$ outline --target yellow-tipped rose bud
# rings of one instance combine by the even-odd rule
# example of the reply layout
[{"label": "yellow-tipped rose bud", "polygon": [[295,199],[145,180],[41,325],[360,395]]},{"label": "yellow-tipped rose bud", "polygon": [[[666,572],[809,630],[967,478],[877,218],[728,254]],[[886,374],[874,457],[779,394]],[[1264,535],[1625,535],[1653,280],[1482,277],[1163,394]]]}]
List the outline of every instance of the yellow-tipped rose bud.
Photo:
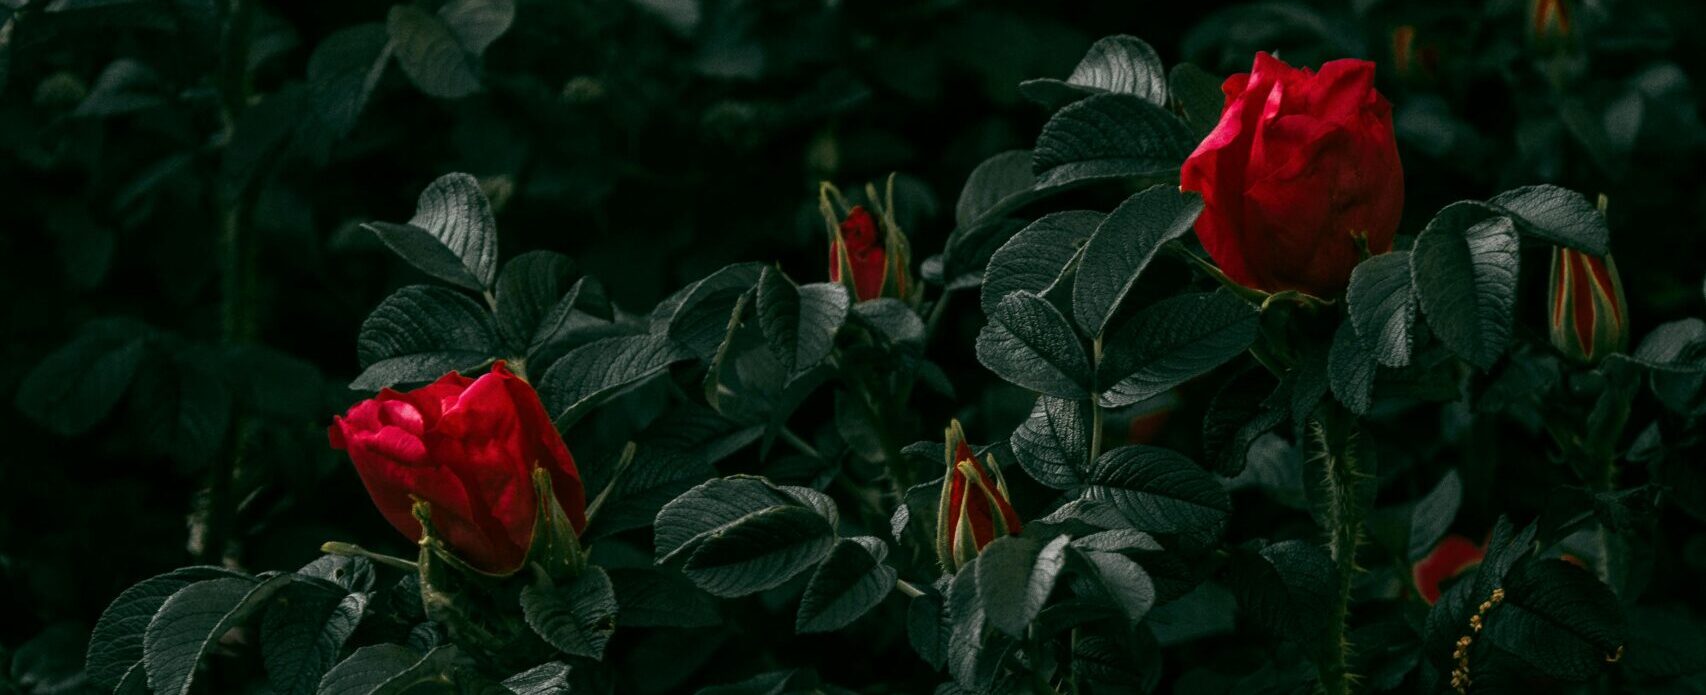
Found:
[{"label": "yellow-tipped rose bud", "polygon": [[1571,249],[1559,247],[1554,249],[1550,274],[1549,324],[1552,344],[1572,361],[1594,365],[1607,355],[1626,349],[1629,335],[1627,307],[1615,263],[1610,256],[1596,257]]},{"label": "yellow-tipped rose bud", "polygon": [[893,210],[893,176],[881,198],[874,186],[867,186],[866,196],[875,211],[860,205],[851,205],[832,184],[825,182],[820,189],[820,204],[829,232],[828,276],[831,282],[843,284],[857,302],[888,296],[912,302],[916,288],[909,273],[910,255],[908,242],[895,220]]},{"label": "yellow-tipped rose bud", "polygon": [[955,571],[972,561],[983,548],[1000,536],[1019,534],[1022,525],[1010,502],[1008,490],[992,455],[984,462],[979,462],[966,441],[960,423],[956,420],[947,428],[945,454],[947,467],[940,498],[937,538],[938,556],[945,570]]}]

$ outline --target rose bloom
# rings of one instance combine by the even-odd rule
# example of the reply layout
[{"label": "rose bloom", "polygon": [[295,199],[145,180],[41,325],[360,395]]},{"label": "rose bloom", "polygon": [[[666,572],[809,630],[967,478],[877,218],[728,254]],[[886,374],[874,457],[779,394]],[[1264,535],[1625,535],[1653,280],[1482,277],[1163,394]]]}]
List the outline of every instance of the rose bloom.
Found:
[{"label": "rose bloom", "polygon": [[356,404],[328,430],[332,447],[347,451],[376,506],[388,521],[408,538],[419,541],[423,529],[411,510],[416,498],[429,504],[434,529],[459,558],[481,571],[505,575],[522,567],[532,540],[539,506],[531,473],[538,466],[549,472],[556,501],[578,533],[586,526],[584,491],[575,462],[532,387],[498,362],[488,374],[472,379],[451,372],[430,385],[406,393],[384,388],[376,397]]},{"label": "rose bloom", "polygon": [[1265,53],[1257,53],[1251,73],[1230,76],[1222,86],[1227,99],[1218,125],[1186,160],[1181,171],[1181,189],[1202,193],[1206,206],[1195,226],[1200,241],[1225,274],[1239,284],[1267,291],[1297,290],[1323,298],[1341,292],[1361,255],[1358,238],[1365,239],[1369,253],[1378,254],[1390,250],[1403,206],[1403,178],[1388,103],[1374,88],[1375,64],[1359,60],[1337,60],[1324,63],[1319,72],[1294,68]]}]

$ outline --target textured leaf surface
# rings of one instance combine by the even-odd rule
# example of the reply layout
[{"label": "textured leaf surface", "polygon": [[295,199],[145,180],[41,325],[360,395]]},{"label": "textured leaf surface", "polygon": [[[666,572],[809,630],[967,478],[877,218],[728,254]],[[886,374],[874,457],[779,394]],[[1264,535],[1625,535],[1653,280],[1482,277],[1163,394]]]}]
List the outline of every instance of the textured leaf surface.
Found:
[{"label": "textured leaf surface", "polygon": [[664,336],[656,335],[606,337],[574,349],[555,362],[539,381],[540,394],[545,404],[561,426],[572,422],[605,399],[665,371],[673,364],[691,355]]},{"label": "textured leaf surface", "polygon": [[1409,558],[1412,563],[1421,560],[1445,534],[1454,520],[1462,500],[1463,492],[1462,479],[1454,468],[1446,473],[1429,493],[1416,503],[1410,514]]},{"label": "textured leaf surface", "polygon": [[1046,603],[1065,565],[1066,548],[1071,539],[1066,536],[1059,536],[1046,543],[1036,539],[1019,537],[999,538],[984,549],[975,565],[980,597],[984,604],[984,611],[990,625],[1015,637],[1021,637]]},{"label": "textured leaf surface", "polygon": [[1100,336],[1136,281],[1164,244],[1187,233],[1203,208],[1201,196],[1182,191],[1172,184],[1159,184],[1131,196],[1106,217],[1086,243],[1083,258],[1078,267],[1072,296],[1074,317],[1087,335]]},{"label": "textured leaf surface", "polygon": [[416,285],[402,288],[382,302],[364,321],[358,337],[358,357],[365,370],[351,384],[352,389],[371,390],[402,383],[433,381],[449,371],[469,371],[490,362],[497,351],[498,335],[489,312],[462,293],[447,288]]},{"label": "textured leaf surface", "polygon": [[981,291],[982,306],[986,314],[993,314],[1002,299],[1011,292],[1023,290],[1042,296],[1059,282],[1063,272],[1107,215],[1089,211],[1067,211],[1047,215],[1026,226],[999,248],[991,257],[985,274]]},{"label": "textured leaf surface", "polygon": [[616,626],[618,603],[609,577],[601,567],[591,565],[571,582],[552,588],[529,585],[521,591],[520,604],[527,623],[545,641],[566,654],[593,659],[601,659],[606,645]]},{"label": "textured leaf surface", "polygon": [[1157,302],[1117,328],[1105,342],[1105,357],[1098,369],[1097,382],[1106,386],[1099,399],[1104,407],[1116,407],[1132,404],[1160,394],[1188,380],[1205,373],[1243,353],[1255,339],[1258,327],[1258,314],[1256,309],[1227,291],[1181,295]]},{"label": "textured leaf surface", "polygon": [[1202,538],[1215,536],[1220,532],[1230,512],[1230,500],[1220,481],[1182,455],[1170,450],[1147,446],[1128,446],[1105,452],[1093,465],[1087,475],[1086,498],[1110,503],[1140,531],[1165,534],[1186,534]]},{"label": "textured leaf surface", "polygon": [[1350,318],[1359,336],[1381,365],[1401,367],[1409,363],[1412,346],[1411,327],[1414,321],[1416,306],[1410,271],[1410,252],[1396,251],[1366,259],[1353,270],[1347,291]]},{"label": "textured leaf surface", "polygon": [[1040,395],[1028,418],[1011,434],[1010,445],[1023,468],[1037,481],[1058,489],[1066,489],[1080,484],[1082,470],[1089,465],[1091,419],[1093,415],[1088,401],[1063,399]]},{"label": "textured leaf surface", "polygon": [[1372,389],[1378,370],[1377,360],[1368,348],[1351,321],[1344,321],[1335,331],[1333,341],[1329,349],[1328,364],[1329,387],[1336,398],[1355,414],[1361,415],[1367,412],[1372,403]]},{"label": "textured leaf surface", "polygon": [[1077,335],[1064,315],[1050,303],[1035,294],[1022,290],[1009,294],[998,304],[989,324],[979,334],[976,346],[979,362],[1009,382],[1045,394],[1065,398],[1085,398],[1091,376],[1089,360]]},{"label": "textured leaf surface", "polygon": [[840,540],[812,576],[802,597],[794,628],[800,633],[829,632],[847,626],[881,602],[894,588],[897,576],[896,571],[883,563],[888,549],[879,538],[865,536]]},{"label": "textured leaf surface", "polygon": [[148,684],[157,693],[190,693],[196,670],[207,651],[226,631],[248,619],[279,591],[293,580],[290,575],[281,575],[261,582],[246,577],[214,579],[195,583],[181,589],[168,598],[151,620],[144,634],[143,659],[148,675]]},{"label": "textured leaf surface", "polygon": [[742,596],[778,586],[820,561],[832,550],[836,541],[832,525],[815,511],[801,507],[786,506],[762,510],[709,534],[698,546],[684,567],[685,574],[702,589],[714,595],[725,597]]},{"label": "textured leaf surface", "polygon": [[1442,342],[1461,358],[1483,369],[1490,368],[1503,354],[1510,341],[1516,297],[1519,241],[1509,218],[1489,217],[1490,213],[1472,204],[1456,203],[1442,210],[1417,238],[1412,255],[1412,272],[1420,305],[1432,329]]},{"label": "textured leaf surface", "polygon": [[1109,93],[1093,95],[1063,108],[1044,125],[1033,152],[1032,165],[1040,186],[1060,186],[1094,180],[1168,175],[1176,171],[1195,144],[1183,123],[1169,112],[1135,95]]},{"label": "textured leaf surface", "polygon": [[1587,198],[1577,192],[1551,185],[1521,187],[1502,193],[1487,201],[1491,205],[1515,217],[1516,227],[1521,233],[1559,245],[1573,248],[1595,256],[1602,256],[1609,253],[1609,230],[1603,216]]},{"label": "textured leaf surface", "polygon": [[240,574],[222,568],[197,566],[178,569],[137,583],[119,594],[102,613],[91,632],[86,667],[90,681],[104,687],[116,687],[143,655],[144,634],[149,623],[169,597],[193,583],[224,578],[243,578]]},{"label": "textured leaf surface", "polygon": [[1093,94],[1110,92],[1134,95],[1158,106],[1166,107],[1168,99],[1167,75],[1159,57],[1147,43],[1136,37],[1121,35],[1102,38],[1092,46],[1067,80],[1043,79],[1030,80],[1020,85],[1021,92],[1029,98],[1051,108],[1056,108],[1079,98]]},{"label": "textured leaf surface", "polygon": [[281,592],[279,600],[267,610],[262,620],[260,646],[270,685],[280,695],[311,694],[325,674],[336,662],[343,645],[361,621],[368,602],[367,594],[328,590],[328,585],[299,581]]},{"label": "textured leaf surface", "polygon": [[778,271],[766,269],[759,282],[757,297],[757,313],[760,326],[769,348],[792,379],[815,367],[830,355],[835,346],[835,337],[848,315],[850,298],[841,284],[818,283],[797,287]]}]

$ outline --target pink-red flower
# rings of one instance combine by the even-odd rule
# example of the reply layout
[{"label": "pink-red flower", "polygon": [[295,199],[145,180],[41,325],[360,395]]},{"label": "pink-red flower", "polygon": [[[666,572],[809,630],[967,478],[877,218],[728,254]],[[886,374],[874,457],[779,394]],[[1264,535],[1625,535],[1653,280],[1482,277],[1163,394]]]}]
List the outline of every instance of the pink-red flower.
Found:
[{"label": "pink-red flower", "polygon": [[1337,60],[1324,63],[1319,72],[1294,68],[1265,53],[1257,53],[1251,73],[1231,75],[1221,86],[1227,98],[1219,124],[1187,159],[1181,172],[1181,188],[1203,194],[1206,208],[1196,222],[1196,233],[1210,255],[1235,283],[1267,291],[1296,290],[1325,298],[1343,290],[1364,249],[1376,255],[1390,250],[1403,206],[1404,186],[1388,102],[1374,89],[1375,64],[1360,60]]},{"label": "pink-red flower", "polygon": [[438,537],[462,560],[480,571],[505,575],[522,567],[532,543],[539,506],[532,475],[536,468],[548,472],[555,501],[578,533],[586,525],[584,491],[575,462],[532,387],[499,362],[486,374],[474,380],[452,372],[430,385],[406,393],[385,388],[374,398],[357,403],[328,430],[332,447],[347,451],[373,501],[385,518],[409,539],[420,540],[423,528],[412,512],[416,500],[429,504],[432,524]]},{"label": "pink-red flower", "polygon": [[1001,536],[1018,534],[1023,526],[1010,501],[1009,492],[992,455],[984,462],[979,462],[967,442],[959,422],[955,419],[947,430],[945,444],[947,471],[940,496],[937,539],[938,556],[945,569],[953,571],[972,561],[988,545]]}]

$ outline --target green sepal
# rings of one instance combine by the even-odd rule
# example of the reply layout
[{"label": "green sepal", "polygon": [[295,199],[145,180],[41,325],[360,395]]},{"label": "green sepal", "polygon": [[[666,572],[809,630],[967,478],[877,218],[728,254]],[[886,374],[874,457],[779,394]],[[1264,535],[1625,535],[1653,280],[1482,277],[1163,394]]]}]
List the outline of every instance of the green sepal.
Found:
[{"label": "green sepal", "polygon": [[549,472],[536,466],[531,474],[538,507],[532,539],[524,564],[538,565],[552,580],[565,580],[579,575],[586,567],[586,555],[579,542],[578,535],[554,494]]}]

